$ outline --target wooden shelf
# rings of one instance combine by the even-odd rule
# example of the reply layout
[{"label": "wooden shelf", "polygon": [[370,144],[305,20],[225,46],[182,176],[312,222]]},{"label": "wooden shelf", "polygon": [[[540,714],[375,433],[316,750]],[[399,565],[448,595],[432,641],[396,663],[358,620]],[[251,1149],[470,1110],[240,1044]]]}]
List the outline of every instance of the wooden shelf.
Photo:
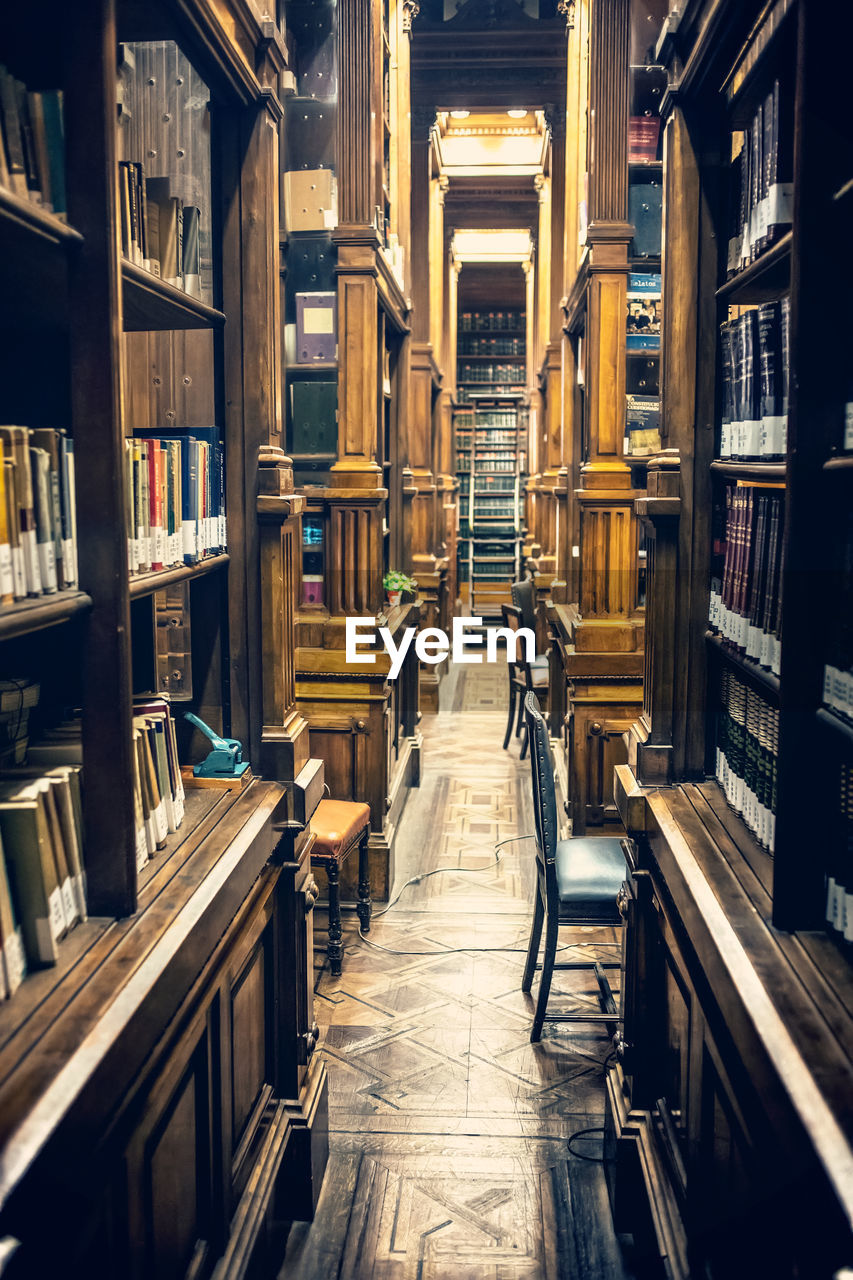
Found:
[{"label": "wooden shelf", "polygon": [[653,172],[662,173],[663,169],[663,162],[659,160],[650,161],[636,160],[629,159],[628,164],[629,170],[640,170],[646,172]]},{"label": "wooden shelf", "polygon": [[487,360],[493,362],[498,361],[523,363],[526,353],[497,353],[491,354],[463,353],[459,352],[457,364],[462,364],[469,361]]},{"label": "wooden shelf", "polygon": [[840,455],[829,458],[823,465],[823,470],[829,472],[853,472],[853,455]]},{"label": "wooden shelf", "polygon": [[817,722],[823,728],[833,733],[846,743],[848,748],[853,748],[853,725],[848,723],[828,708],[822,707],[816,711]]},{"label": "wooden shelf", "polygon": [[776,482],[785,480],[787,473],[786,462],[741,462],[733,460],[715,460],[710,465],[710,470],[715,473],[734,478],[764,480]]},{"label": "wooden shelf", "polygon": [[148,331],[165,331],[218,328],[226,322],[224,313],[161,280],[143,268],[127,261],[122,261],[122,288],[124,328],[126,332]]},{"label": "wooden shelf", "polygon": [[136,575],[130,578],[130,598],[134,599],[149,595],[163,588],[178,582],[203,576],[222,568],[229,563],[230,558],[227,552],[219,555],[209,557],[196,564],[175,566],[164,570]]},{"label": "wooden shelf", "polygon": [[772,695],[775,699],[779,697],[781,687],[779,677],[767,669],[733,649],[725,639],[708,630],[705,635],[706,642],[726,661],[733,666],[748,680],[755,685],[758,685],[763,693]]},{"label": "wooden shelf", "polygon": [[0,609],[0,640],[7,640],[63,623],[78,614],[92,608],[92,598],[87,594],[78,590],[66,591],[21,600]]},{"label": "wooden shelf", "polygon": [[[739,863],[741,859],[760,885],[764,895],[758,904],[763,911],[769,913],[773,874],[773,855],[759,843],[741,817],[730,806],[722,788],[715,778],[702,783],[683,785],[684,790],[715,842],[747,893],[753,898],[753,886]],[[727,849],[727,841],[721,838],[709,813],[704,808],[705,804],[719,823],[731,843]]]},{"label": "wooden shelf", "polygon": [[315,361],[317,362],[289,364],[286,368],[286,376],[289,377],[305,373],[322,372],[339,372],[339,366],[337,361]]},{"label": "wooden shelf", "polygon": [[792,232],[788,230],[778,242],[717,289],[716,296],[730,305],[751,304],[777,300],[789,291],[790,283]]},{"label": "wooden shelf", "polygon": [[630,359],[633,358],[659,358],[661,353],[660,346],[651,348],[634,348],[626,349],[626,357]]},{"label": "wooden shelf", "polygon": [[0,185],[0,236],[4,237],[11,231],[24,233],[29,236],[34,245],[39,241],[68,246],[82,243],[83,237],[77,230],[63,222],[59,218],[32,202],[17,195]]}]

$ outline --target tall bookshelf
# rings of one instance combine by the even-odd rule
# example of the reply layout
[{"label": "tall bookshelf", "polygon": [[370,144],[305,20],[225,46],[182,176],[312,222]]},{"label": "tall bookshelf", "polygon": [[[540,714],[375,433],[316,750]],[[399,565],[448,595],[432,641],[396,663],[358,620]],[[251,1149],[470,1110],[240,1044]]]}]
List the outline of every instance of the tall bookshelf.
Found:
[{"label": "tall bookshelf", "polygon": [[[325,1097],[325,1073],[311,1062],[307,821],[314,803],[304,784],[323,777],[293,706],[293,576],[286,564],[298,534],[300,506],[282,450],[277,365],[280,319],[275,295],[258,296],[257,279],[274,280],[278,245],[277,86],[287,59],[279,28],[243,11],[222,26],[204,6],[85,0],[72,11],[54,2],[36,14],[21,6],[4,26],[0,63],[35,93],[62,91],[66,209],[53,211],[0,183],[1,422],[64,430],[74,442],[78,586],[0,605],[0,676],[39,684],[38,704],[30,712],[30,747],[52,735],[56,760],[82,765],[82,848],[90,916],[60,939],[56,964],[36,966],[0,1009],[2,1056],[0,1225],[18,1240],[25,1274],[67,1266],[82,1275],[232,1272],[236,1231],[242,1257],[266,1253],[276,1184],[296,1215],[311,1216],[324,1161],[321,1122],[313,1155],[303,1146]],[[180,765],[192,771],[212,745],[181,713],[191,710],[217,733],[239,740],[253,770],[242,786],[197,788],[187,778],[183,822],[140,857],[134,724],[138,698],[170,697]],[[196,443],[195,500],[179,501],[180,471],[150,471],[152,490],[139,507],[130,450],[142,438]],[[272,1181],[260,1204],[253,1180],[263,1150]],[[178,541],[178,512],[194,527],[191,544]],[[44,1195],[57,1207],[52,1232],[43,1229]],[[160,255],[154,254],[152,203],[159,202]],[[243,364],[271,375],[243,384]],[[277,583],[277,593],[261,591],[263,575]],[[307,1121],[290,1150],[297,1115]],[[288,780],[301,820],[285,799]],[[56,829],[47,827],[60,866]]]},{"label": "tall bookshelf", "polygon": [[519,397],[477,395],[473,398],[468,503],[470,530],[468,573],[472,614],[481,617],[499,616],[501,603],[505,601],[509,584],[520,577],[520,512],[523,417]]},{"label": "tall bookshelf", "polygon": [[[843,104],[846,72],[831,5],[772,0],[764,4],[695,4],[666,19],[655,54],[669,76],[662,103],[664,155],[662,451],[647,461],[648,487],[635,506],[647,530],[649,557],[644,708],[630,735],[629,767],[616,773],[618,811],[638,843],[626,894],[628,976],[619,1059],[608,1086],[608,1125],[628,1162],[612,1183],[638,1233],[650,1202],[658,1225],[670,1213],[668,1236],[652,1226],[645,1241],[656,1257],[665,1252],[676,1274],[835,1274],[849,1253],[853,1216],[848,1183],[851,974],[847,939],[851,741],[845,706],[850,533],[844,429],[850,320],[843,302],[853,138]],[[660,1183],[641,1172],[632,1193],[625,1172],[640,1150],[644,1170],[660,1170]],[[838,1136],[824,1144],[814,1122],[818,1115]]]}]

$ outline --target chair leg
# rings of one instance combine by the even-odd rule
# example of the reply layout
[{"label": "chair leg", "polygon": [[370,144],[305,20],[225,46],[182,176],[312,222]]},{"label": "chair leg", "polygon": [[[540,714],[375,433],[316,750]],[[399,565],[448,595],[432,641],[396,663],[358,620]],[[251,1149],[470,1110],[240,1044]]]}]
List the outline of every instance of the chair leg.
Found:
[{"label": "chair leg", "polygon": [[515,732],[515,736],[518,737],[521,731],[525,726],[524,713],[524,694],[522,690],[519,690],[518,705],[518,712]]},{"label": "chair leg", "polygon": [[547,920],[546,929],[546,938],[535,1014],[530,1036],[531,1044],[540,1041],[550,990],[557,944],[558,928],[558,922],[552,917]]},{"label": "chair leg", "polygon": [[521,987],[522,992],[530,992],[541,940],[542,927],[544,918],[544,908],[541,893],[537,882],[536,891],[536,898],[529,942],[527,957]]},{"label": "chair leg", "polygon": [[340,868],[336,859],[330,858],[327,862],[328,888],[329,898],[329,918],[327,952],[332,976],[341,976],[343,950],[340,907],[340,895],[339,882]]},{"label": "chair leg", "polygon": [[526,722],[522,727],[522,740],[520,754],[520,760],[524,759],[526,755],[528,746],[528,734]]},{"label": "chair leg", "polygon": [[359,846],[359,871],[357,912],[362,931],[365,935],[370,932],[371,910],[368,845],[370,830],[368,825],[362,835]]},{"label": "chair leg", "polygon": [[517,689],[510,678],[509,693],[509,708],[507,724],[503,745],[503,749],[507,750],[512,732],[516,711],[516,704],[515,702]]}]

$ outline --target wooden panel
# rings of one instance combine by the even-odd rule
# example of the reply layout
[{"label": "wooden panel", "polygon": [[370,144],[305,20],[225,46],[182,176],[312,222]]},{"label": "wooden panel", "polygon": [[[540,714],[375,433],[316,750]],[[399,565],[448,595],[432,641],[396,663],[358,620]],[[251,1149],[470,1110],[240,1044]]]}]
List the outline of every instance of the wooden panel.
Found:
[{"label": "wooden panel", "polygon": [[269,1062],[268,1023],[272,1011],[269,1007],[271,975],[267,972],[268,966],[265,942],[262,938],[231,990],[231,1047],[232,1107],[232,1144],[237,1146],[264,1084],[270,1079]]}]

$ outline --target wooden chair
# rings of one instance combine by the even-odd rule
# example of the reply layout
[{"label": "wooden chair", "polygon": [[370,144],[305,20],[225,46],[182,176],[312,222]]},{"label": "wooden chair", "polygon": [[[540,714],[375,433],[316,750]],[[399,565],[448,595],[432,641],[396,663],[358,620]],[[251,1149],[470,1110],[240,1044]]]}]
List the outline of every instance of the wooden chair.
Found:
[{"label": "wooden chair", "polygon": [[[517,650],[517,661],[507,663],[509,686],[509,701],[508,716],[503,748],[507,749],[515,723],[515,737],[524,731],[520,757],[524,758],[527,748],[527,734],[524,722],[524,698],[526,693],[532,691],[547,692],[549,676],[547,658],[537,658],[532,664],[526,660],[526,646],[520,644]],[[523,625],[521,609],[514,605],[501,604],[503,626],[516,631]]]},{"label": "wooden chair", "polygon": [[340,869],[342,864],[357,845],[359,850],[358,897],[356,908],[362,930],[366,934],[370,931],[371,908],[368,856],[368,843],[370,831],[370,808],[365,803],[324,799],[318,805],[311,819],[310,826],[315,838],[311,853],[311,866],[325,869],[328,881],[329,917],[327,952],[332,975],[341,975],[343,949],[340,908]]},{"label": "wooden chair", "polygon": [[[604,969],[619,968],[619,962],[577,961],[555,963],[559,926],[619,926],[622,921],[616,898],[625,880],[626,862],[622,839],[615,837],[583,837],[561,840],[557,838],[557,810],[549,737],[534,693],[525,694],[524,705],[530,748],[536,840],[536,897],[527,958],[522,981],[522,991],[530,992],[535,969],[542,968],[530,1041],[539,1041],[544,1022],[619,1022],[619,1017]],[[594,969],[598,983],[602,1012],[547,1014],[546,1010],[554,969]],[[537,964],[543,924],[547,927],[542,965]]]}]

